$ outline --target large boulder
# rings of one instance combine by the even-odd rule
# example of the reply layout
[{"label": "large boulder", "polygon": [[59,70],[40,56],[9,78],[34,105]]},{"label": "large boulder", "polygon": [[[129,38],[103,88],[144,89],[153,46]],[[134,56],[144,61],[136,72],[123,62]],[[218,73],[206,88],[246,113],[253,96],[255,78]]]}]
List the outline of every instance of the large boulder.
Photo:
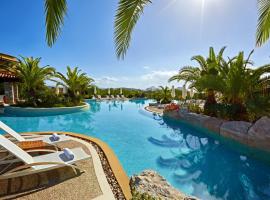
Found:
[{"label": "large boulder", "polygon": [[224,120],[213,117],[211,117],[207,119],[203,122],[202,126],[207,129],[218,134],[220,133],[220,128],[224,121],[225,123],[225,120]]},{"label": "large boulder", "polygon": [[167,116],[174,119],[179,119],[180,117],[179,112],[176,110],[172,110],[174,111],[164,111],[163,115],[164,113],[164,116]]},{"label": "large boulder", "polygon": [[270,151],[270,118],[268,117],[263,117],[256,121],[255,124],[249,129],[248,133],[249,145],[255,147],[269,151]]},{"label": "large boulder", "polygon": [[158,199],[167,200],[194,200],[198,199],[194,197],[190,197],[184,194],[170,185],[166,180],[166,179],[161,176],[156,172],[151,170],[146,170],[141,173],[142,174],[132,176],[130,180],[130,182],[131,188],[135,189],[135,191],[141,194],[146,194]]},{"label": "large boulder", "polygon": [[184,116],[184,120],[189,123],[196,126],[203,126],[204,122],[210,118],[210,117],[205,115],[194,113],[188,113]]},{"label": "large boulder", "polygon": [[248,130],[251,126],[253,124],[248,122],[242,121],[229,121],[223,123],[220,128],[220,135],[224,135],[223,136],[231,139],[236,140],[244,144],[248,144]]}]

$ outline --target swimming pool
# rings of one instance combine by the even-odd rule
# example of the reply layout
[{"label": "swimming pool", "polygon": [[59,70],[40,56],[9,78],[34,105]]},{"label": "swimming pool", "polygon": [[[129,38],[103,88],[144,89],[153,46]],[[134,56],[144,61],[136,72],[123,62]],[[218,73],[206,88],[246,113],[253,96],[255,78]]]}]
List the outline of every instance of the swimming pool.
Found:
[{"label": "swimming pool", "polygon": [[203,199],[223,199],[236,200],[270,199],[270,166],[265,163],[238,152],[236,148],[232,148],[220,141],[196,129],[169,119],[165,119],[147,112],[142,108],[151,101],[139,100],[121,102],[113,101],[96,102],[94,101],[88,101],[92,107],[89,111],[63,115],[36,117],[22,117],[0,116],[0,120],[9,125],[19,132],[34,131],[70,131],[84,134],[99,138],[109,144],[116,153],[129,176],[147,169],[152,169],[157,171],[162,175],[175,187],[186,193],[194,195]]}]

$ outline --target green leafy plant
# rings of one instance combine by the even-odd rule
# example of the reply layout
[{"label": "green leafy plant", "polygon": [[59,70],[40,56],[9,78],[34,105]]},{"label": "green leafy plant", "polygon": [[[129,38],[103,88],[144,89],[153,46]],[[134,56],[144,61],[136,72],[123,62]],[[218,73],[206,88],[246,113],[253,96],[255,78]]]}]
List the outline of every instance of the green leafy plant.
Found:
[{"label": "green leafy plant", "polygon": [[[151,3],[151,0],[118,0],[118,7],[116,12],[114,25],[115,27],[114,40],[115,38],[116,53],[118,58],[124,58],[125,55],[130,44],[132,32],[134,28],[145,8],[145,7]],[[46,39],[49,46],[52,46],[55,42],[61,31],[61,29],[64,23],[64,19],[67,12],[67,0],[44,0],[45,4],[45,10],[46,22],[45,20],[46,28]],[[256,42],[257,46],[261,46],[263,44],[269,39],[270,31],[270,0],[258,0],[258,8],[259,14],[257,28],[256,38]]]},{"label": "green leafy plant", "polygon": [[153,197],[150,195],[146,193],[144,193],[142,194],[136,191],[135,188],[132,188],[131,193],[132,191],[132,199],[130,200],[160,200],[162,199],[158,198]]},{"label": "green leafy plant", "polygon": [[25,57],[21,57],[18,64],[17,63],[16,70],[15,70],[18,77],[20,78],[21,82],[20,84],[22,97],[26,100],[26,103],[33,106],[37,106],[38,102],[38,99],[42,90],[44,90],[45,86],[45,81],[49,79],[54,75],[55,71],[55,69],[51,67],[47,66],[42,67],[40,66],[40,62],[41,58]]},{"label": "green leafy plant", "polygon": [[258,6],[259,14],[257,27],[256,38],[256,42],[257,46],[261,46],[262,45],[269,39],[270,33],[270,0],[258,0]]},{"label": "green leafy plant", "polygon": [[169,80],[169,82],[174,81],[185,81],[185,84],[189,83],[191,88],[195,88],[199,91],[203,91],[206,92],[207,96],[204,110],[207,114],[212,115],[217,115],[208,107],[217,103],[215,96],[215,89],[220,86],[219,79],[219,69],[225,61],[224,62],[223,54],[226,47],[224,47],[220,50],[218,54],[216,54],[213,47],[209,47],[209,55],[205,58],[200,55],[194,56],[190,59],[197,62],[198,66],[186,66],[181,69],[177,75],[172,76]]},{"label": "green leafy plant", "polygon": [[55,77],[59,79],[60,80],[53,80],[56,81],[58,85],[61,85],[67,88],[68,90],[68,96],[69,96],[71,100],[75,105],[80,103],[83,97],[82,93],[83,94],[94,80],[86,75],[86,73],[82,73],[76,66],[74,69],[71,69],[68,65],[66,75],[63,74],[59,72],[56,73]]},{"label": "green leafy plant", "polygon": [[170,89],[166,86],[167,87],[160,86],[161,91],[160,96],[161,94],[160,98],[161,96],[160,103],[162,104],[166,104],[171,102],[171,100]]},{"label": "green leafy plant", "polygon": [[[217,116],[225,119],[242,120],[248,120],[252,121],[257,118],[263,115],[267,115],[269,112],[269,108],[270,68],[269,64],[255,68],[250,58],[253,53],[252,50],[246,59],[243,52],[239,52],[238,55],[227,61],[222,58],[222,57],[224,47],[216,57],[212,49],[210,51],[209,58],[205,60],[202,56],[197,56],[197,60],[200,64],[200,67],[185,67],[176,75],[172,77],[169,81],[178,80],[183,80],[190,83],[190,87],[194,87],[199,91],[205,91],[207,96],[204,108],[204,113],[208,115]],[[215,99],[216,94],[221,94],[221,102],[217,103]]]}]

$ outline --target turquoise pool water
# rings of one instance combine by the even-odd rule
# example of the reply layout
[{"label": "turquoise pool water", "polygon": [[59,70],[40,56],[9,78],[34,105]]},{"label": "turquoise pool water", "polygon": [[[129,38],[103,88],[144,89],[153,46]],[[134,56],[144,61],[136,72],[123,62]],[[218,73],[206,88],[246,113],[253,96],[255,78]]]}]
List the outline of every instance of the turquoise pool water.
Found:
[{"label": "turquoise pool water", "polygon": [[140,172],[145,169],[153,169],[157,171],[167,179],[172,185],[186,193],[194,195],[203,199],[253,200],[260,199],[266,200],[270,198],[270,165],[239,152],[233,147],[224,144],[224,142],[213,138],[206,134],[189,126],[156,116],[143,110],[143,107],[150,101],[136,100],[138,101],[114,102],[100,102],[88,101],[91,106],[91,111],[55,116],[31,117],[22,117],[0,116],[0,120],[9,125],[19,132],[32,131],[68,131],[80,133],[100,138],[111,146],[119,158],[128,175]]}]

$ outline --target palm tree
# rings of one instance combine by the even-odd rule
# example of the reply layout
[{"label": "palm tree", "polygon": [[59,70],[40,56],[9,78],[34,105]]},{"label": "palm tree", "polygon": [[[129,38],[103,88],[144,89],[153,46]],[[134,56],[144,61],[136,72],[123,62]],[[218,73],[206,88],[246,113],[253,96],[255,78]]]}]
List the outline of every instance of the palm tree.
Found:
[{"label": "palm tree", "polygon": [[21,57],[16,67],[16,72],[17,76],[21,79],[21,87],[26,101],[32,105],[37,106],[37,102],[38,96],[41,90],[45,85],[45,81],[49,79],[53,76],[55,72],[54,68],[48,66],[40,67],[40,62],[41,58],[25,57]]},{"label": "palm tree", "polygon": [[256,36],[256,42],[257,46],[260,46],[264,44],[269,38],[270,34],[270,0],[258,0],[259,17],[258,20]]},{"label": "palm tree", "polygon": [[248,110],[258,113],[259,110],[262,110],[259,108],[264,108],[264,111],[269,113],[270,110],[269,105],[270,101],[269,97],[264,93],[264,89],[270,88],[270,76],[267,74],[270,73],[270,64],[255,68],[250,68],[253,64],[250,58],[254,51],[251,52],[246,60],[244,57],[244,52],[240,52],[237,56],[229,60],[225,68],[219,68],[224,71],[222,71],[219,81],[220,83],[220,87],[215,89],[222,93],[224,101],[229,104],[237,106],[237,112],[238,118],[246,118],[242,115],[246,115]]},{"label": "palm tree", "polygon": [[205,111],[208,112],[207,114],[214,115],[209,109],[212,105],[216,104],[215,93],[216,88],[220,88],[219,75],[219,71],[220,67],[226,63],[223,58],[223,54],[226,47],[222,48],[216,56],[213,46],[209,48],[209,56],[206,58],[200,55],[195,56],[190,59],[197,62],[198,66],[195,67],[191,66],[187,66],[182,68],[177,75],[175,75],[169,79],[169,82],[174,81],[181,81],[181,80],[185,81],[185,84],[190,83],[190,88],[195,88],[199,91],[206,91],[207,95],[205,106]]},{"label": "palm tree", "polygon": [[159,86],[161,90],[161,98],[160,103],[161,103],[165,104],[170,102],[170,91],[169,87],[165,86],[167,87]]},{"label": "palm tree", "polygon": [[60,81],[56,81],[58,84],[63,86],[67,88],[68,90],[68,94],[74,104],[78,104],[80,102],[82,93],[87,90],[90,85],[94,80],[86,75],[86,73],[81,73],[81,70],[78,69],[78,67],[76,67],[73,69],[71,69],[68,65],[67,67],[67,71],[66,75],[63,74],[59,72],[56,73],[55,77],[59,79],[60,79]]}]

